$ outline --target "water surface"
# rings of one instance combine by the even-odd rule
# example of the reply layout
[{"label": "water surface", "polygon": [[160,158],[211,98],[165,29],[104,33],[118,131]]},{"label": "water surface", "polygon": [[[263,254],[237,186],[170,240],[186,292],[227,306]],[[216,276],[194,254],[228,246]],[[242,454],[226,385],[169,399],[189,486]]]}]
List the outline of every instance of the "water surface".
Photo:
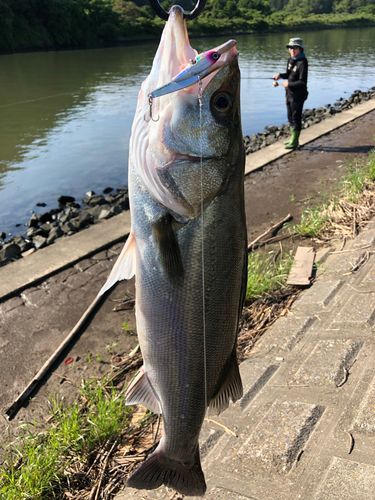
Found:
[{"label": "water surface", "polygon": [[[57,206],[57,197],[61,194],[69,194],[79,199],[90,189],[100,193],[106,186],[117,187],[126,185],[128,146],[137,96],[141,83],[148,75],[157,46],[157,41],[106,49],[29,53],[0,56],[0,230],[15,234],[25,231],[23,227],[16,228],[14,224],[26,222],[32,211],[38,212]],[[334,103],[339,97],[347,97],[356,89],[367,90],[375,84],[375,27],[305,32],[303,37],[309,62],[309,97],[304,107],[312,108]],[[298,36],[298,32],[260,35],[237,36],[242,78],[241,84],[243,133],[250,136],[264,129],[266,125],[279,125],[287,122],[283,87],[272,88],[272,75],[285,71],[288,54],[285,46],[291,36]],[[191,39],[192,46],[200,52],[225,42],[228,37]],[[48,203],[46,209],[35,207],[36,202]]]}]

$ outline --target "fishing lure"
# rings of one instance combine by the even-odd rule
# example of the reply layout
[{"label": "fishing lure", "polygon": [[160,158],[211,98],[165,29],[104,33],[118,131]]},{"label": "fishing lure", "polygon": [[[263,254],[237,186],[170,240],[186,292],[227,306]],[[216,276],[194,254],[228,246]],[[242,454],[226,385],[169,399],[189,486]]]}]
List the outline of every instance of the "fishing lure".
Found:
[{"label": "fishing lure", "polygon": [[211,72],[211,69],[225,51],[226,52],[236,45],[236,40],[229,40],[229,41],[216,48],[200,54],[187,65],[182,71],[172,78],[172,81],[163,86],[156,89],[148,95],[149,101],[153,99],[191,86],[206,76]]}]

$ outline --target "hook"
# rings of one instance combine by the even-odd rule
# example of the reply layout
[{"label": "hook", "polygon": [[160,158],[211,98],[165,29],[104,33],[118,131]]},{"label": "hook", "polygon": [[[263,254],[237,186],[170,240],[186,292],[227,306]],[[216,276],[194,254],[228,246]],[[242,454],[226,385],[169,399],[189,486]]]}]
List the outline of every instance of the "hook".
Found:
[{"label": "hook", "polygon": [[158,119],[154,119],[152,115],[152,112],[153,98],[151,94],[149,94],[148,97],[148,102],[150,107],[149,112],[149,119],[146,119],[146,115],[144,118],[146,122],[149,122],[151,120],[154,122],[160,121],[158,120],[160,119],[159,114],[157,118]]},{"label": "hook", "polygon": [[[204,8],[206,4],[207,0],[198,0],[193,10],[189,14],[184,13],[184,18],[188,20],[192,20],[198,17]],[[158,0],[149,0],[150,5],[156,14],[163,20],[168,21],[169,15],[160,4]]]}]

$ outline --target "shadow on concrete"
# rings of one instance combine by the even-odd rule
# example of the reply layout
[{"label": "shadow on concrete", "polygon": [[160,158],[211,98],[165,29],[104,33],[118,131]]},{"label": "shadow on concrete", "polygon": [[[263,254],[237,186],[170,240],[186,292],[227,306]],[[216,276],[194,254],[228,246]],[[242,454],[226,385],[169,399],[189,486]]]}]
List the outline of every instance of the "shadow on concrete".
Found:
[{"label": "shadow on concrete", "polygon": [[321,151],[329,153],[352,153],[367,154],[375,148],[375,145],[368,145],[351,147],[347,147],[323,146],[316,146],[306,145],[299,148],[299,150],[312,151],[317,151],[321,152]]}]

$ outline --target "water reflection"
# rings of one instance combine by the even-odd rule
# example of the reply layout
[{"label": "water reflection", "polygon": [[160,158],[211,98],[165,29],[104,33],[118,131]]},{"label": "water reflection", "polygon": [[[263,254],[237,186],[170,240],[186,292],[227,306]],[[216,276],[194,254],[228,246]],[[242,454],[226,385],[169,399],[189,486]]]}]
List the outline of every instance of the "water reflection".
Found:
[{"label": "water reflection", "polygon": [[[109,49],[34,53],[0,56],[0,231],[13,231],[16,222],[25,222],[36,202],[45,202],[52,209],[59,194],[69,194],[80,199],[89,188],[100,191],[107,186],[118,187],[126,183],[128,145],[137,96],[141,83],[148,74],[158,42],[149,42]],[[375,84],[375,55],[372,50],[375,38],[375,28],[317,31],[304,33],[303,37],[309,62],[309,97],[305,107],[312,108],[335,102],[338,98],[359,89],[365,90]],[[283,86],[273,88],[271,78],[274,74],[285,70],[288,53],[285,46],[290,37],[299,33],[290,33],[237,36],[243,80],[241,84],[243,133],[251,136],[271,124],[279,125],[286,122]],[[228,37],[192,39],[192,44],[199,52],[223,43]]]}]

